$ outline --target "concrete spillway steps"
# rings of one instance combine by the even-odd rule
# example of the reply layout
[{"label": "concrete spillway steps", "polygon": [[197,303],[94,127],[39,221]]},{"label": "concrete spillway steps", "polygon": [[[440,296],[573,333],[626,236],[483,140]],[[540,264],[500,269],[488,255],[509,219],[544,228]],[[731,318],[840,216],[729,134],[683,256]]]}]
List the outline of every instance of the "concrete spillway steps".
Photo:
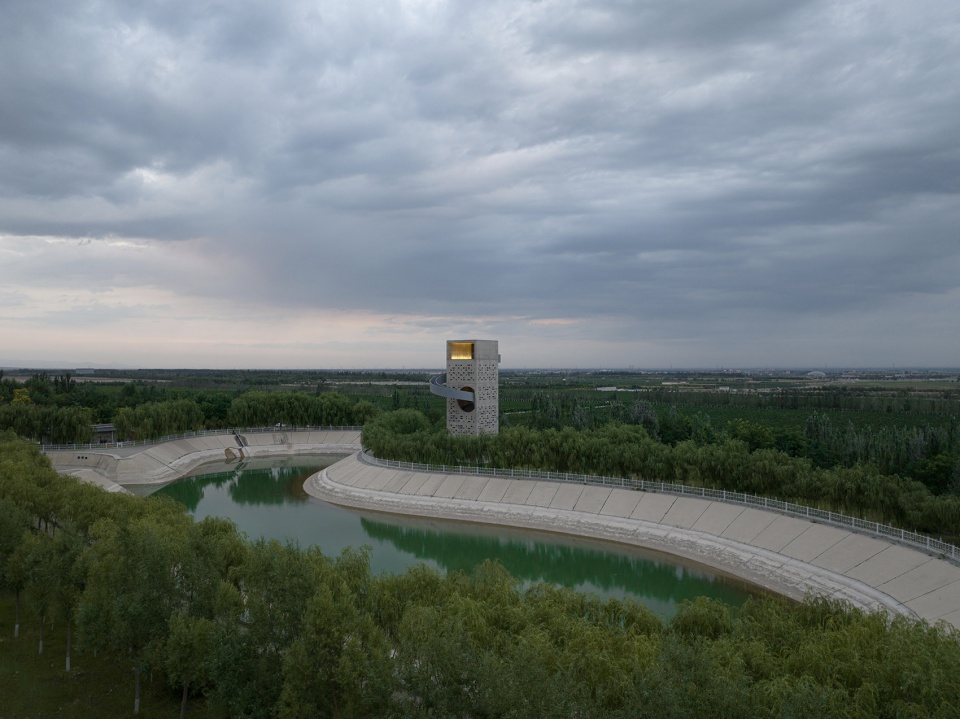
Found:
[{"label": "concrete spillway steps", "polygon": [[236,459],[241,452],[246,458],[311,454],[348,454],[358,451],[360,444],[360,431],[335,431],[287,431],[248,433],[243,437],[254,440],[241,449],[233,432],[185,438],[148,446],[134,448],[119,446],[92,450],[60,450],[47,452],[53,466],[58,471],[104,487],[112,491],[123,491],[118,485],[155,484],[173,481],[196,467],[208,462]]}]

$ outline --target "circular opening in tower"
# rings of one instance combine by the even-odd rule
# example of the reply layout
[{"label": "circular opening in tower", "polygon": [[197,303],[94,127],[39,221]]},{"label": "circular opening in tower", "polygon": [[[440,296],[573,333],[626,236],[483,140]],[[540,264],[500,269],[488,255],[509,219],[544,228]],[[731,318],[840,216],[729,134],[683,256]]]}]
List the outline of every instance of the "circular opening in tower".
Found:
[{"label": "circular opening in tower", "polygon": [[[462,411],[467,412],[471,412],[475,409],[475,405],[473,401],[457,399],[456,401],[458,406]],[[476,391],[471,387],[466,386],[459,389],[462,391],[474,393]]]}]

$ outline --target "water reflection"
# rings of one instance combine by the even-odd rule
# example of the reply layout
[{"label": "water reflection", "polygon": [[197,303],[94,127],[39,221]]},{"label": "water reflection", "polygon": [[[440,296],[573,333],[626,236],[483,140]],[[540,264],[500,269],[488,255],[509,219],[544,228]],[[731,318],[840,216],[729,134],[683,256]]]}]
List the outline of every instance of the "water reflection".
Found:
[{"label": "water reflection", "polygon": [[589,591],[604,597],[635,597],[654,608],[665,612],[682,601],[704,595],[716,597],[734,605],[742,603],[747,586],[729,578],[719,577],[708,570],[680,564],[667,556],[623,546],[619,551],[597,541],[582,540],[536,532],[522,532],[496,527],[471,526],[469,533],[446,527],[433,529],[406,523],[402,520],[380,521],[362,516],[361,524],[369,537],[386,541],[417,558],[429,560],[446,571],[468,571],[486,559],[496,557],[511,574],[527,584],[543,582]]},{"label": "water reflection", "polygon": [[301,504],[309,498],[302,488],[306,478],[318,470],[318,466],[285,466],[258,468],[251,466],[249,462],[242,462],[230,470],[206,473],[179,481],[162,490],[182,503],[193,513],[205,495],[205,488],[226,489],[234,503],[241,505],[266,505]]},{"label": "water reflection", "polygon": [[200,467],[195,475],[178,481],[158,491],[182,502],[197,519],[211,515],[229,517],[250,537],[263,536],[318,546],[329,555],[335,555],[348,546],[370,545],[373,571],[402,571],[420,561],[445,571],[470,570],[485,559],[496,559],[525,584],[547,582],[610,597],[634,597],[663,616],[672,616],[681,601],[703,595],[715,597],[736,608],[752,593],[746,584],[653,552],[548,533],[347,510],[310,499],[302,489],[305,479],[339,457],[295,457],[282,460],[266,459],[239,464]]},{"label": "water reflection", "polygon": [[146,487],[146,492],[166,495],[175,499],[195,515],[208,490],[226,491],[235,505],[297,505],[307,501],[310,497],[303,489],[303,483],[310,475],[338,460],[339,456],[318,455],[298,458],[267,458],[235,462],[219,462],[202,465],[184,478],[160,488]]}]

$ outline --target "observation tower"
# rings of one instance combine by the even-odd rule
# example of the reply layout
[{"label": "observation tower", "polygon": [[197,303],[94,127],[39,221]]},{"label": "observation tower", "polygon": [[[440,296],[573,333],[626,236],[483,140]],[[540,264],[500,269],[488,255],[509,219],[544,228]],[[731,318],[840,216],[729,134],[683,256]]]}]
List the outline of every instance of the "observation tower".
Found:
[{"label": "observation tower", "polygon": [[498,432],[499,408],[499,366],[498,342],[494,340],[448,340],[446,358],[447,373],[430,378],[430,392],[445,398],[447,402],[447,429],[453,435],[464,435],[494,434]]}]

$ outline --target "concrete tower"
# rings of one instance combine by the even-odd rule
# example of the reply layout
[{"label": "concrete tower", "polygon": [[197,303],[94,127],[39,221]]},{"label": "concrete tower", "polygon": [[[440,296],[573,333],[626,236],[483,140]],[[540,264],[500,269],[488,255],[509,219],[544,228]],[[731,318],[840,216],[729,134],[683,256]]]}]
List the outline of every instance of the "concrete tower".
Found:
[{"label": "concrete tower", "polygon": [[433,393],[447,398],[447,427],[450,434],[475,435],[498,432],[499,406],[499,366],[498,342],[493,340],[456,340],[447,342],[447,373],[431,379],[430,388]]}]

